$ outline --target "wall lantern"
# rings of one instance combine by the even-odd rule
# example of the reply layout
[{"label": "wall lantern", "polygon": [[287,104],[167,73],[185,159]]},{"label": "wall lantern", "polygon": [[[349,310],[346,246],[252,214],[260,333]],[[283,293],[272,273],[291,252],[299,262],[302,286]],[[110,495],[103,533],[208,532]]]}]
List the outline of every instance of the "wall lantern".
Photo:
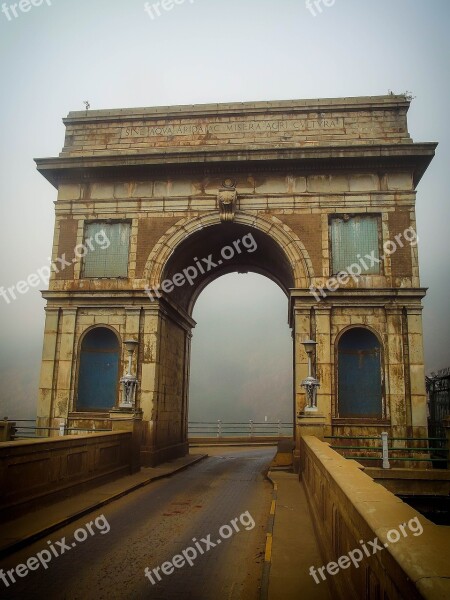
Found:
[{"label": "wall lantern", "polygon": [[120,380],[122,391],[122,399],[119,405],[120,408],[135,409],[135,400],[138,381],[136,376],[131,374],[132,364],[132,357],[138,345],[138,342],[134,340],[127,340],[123,342],[128,353],[128,365],[126,373]]},{"label": "wall lantern", "polygon": [[319,381],[312,375],[312,360],[317,344],[314,340],[309,339],[302,342],[308,357],[308,377],[301,382],[301,386],[305,389],[307,400],[307,404],[305,408],[307,412],[317,411],[317,390],[320,386]]}]

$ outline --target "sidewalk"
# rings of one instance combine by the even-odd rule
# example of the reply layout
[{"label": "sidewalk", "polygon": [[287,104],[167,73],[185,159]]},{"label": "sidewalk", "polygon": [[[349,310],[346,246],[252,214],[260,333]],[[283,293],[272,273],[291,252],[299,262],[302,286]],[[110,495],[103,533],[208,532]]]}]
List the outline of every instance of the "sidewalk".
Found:
[{"label": "sidewalk", "polygon": [[173,475],[206,458],[207,454],[198,453],[182,457],[155,467],[142,468],[139,473],[127,476],[121,478],[66,499],[43,507],[8,522],[0,523],[0,557],[7,555],[34,541],[43,537],[77,519],[131,492],[155,481]]},{"label": "sidewalk", "polygon": [[332,600],[327,583],[317,585],[309,574],[310,566],[321,566],[323,563],[315,533],[304,489],[296,474],[280,471],[269,471],[269,476],[275,485],[276,502],[273,506],[274,518],[273,532],[266,550],[266,560],[271,564],[268,579],[268,600],[297,600],[301,597],[305,600]]}]

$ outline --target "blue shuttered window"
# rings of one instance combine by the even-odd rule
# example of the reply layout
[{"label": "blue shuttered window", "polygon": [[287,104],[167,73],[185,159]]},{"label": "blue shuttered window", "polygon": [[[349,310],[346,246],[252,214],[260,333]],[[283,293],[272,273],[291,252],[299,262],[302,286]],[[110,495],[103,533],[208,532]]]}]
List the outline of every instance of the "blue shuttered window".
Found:
[{"label": "blue shuttered window", "polygon": [[118,339],[112,331],[103,327],[97,327],[87,333],[83,340],[81,348],[78,382],[77,411],[102,410],[109,410],[115,406],[118,393],[119,365],[119,356],[120,348]]},{"label": "blue shuttered window", "polygon": [[[90,239],[93,240],[95,250],[89,250],[84,259],[83,272],[83,277],[88,278],[104,278],[127,277],[128,273],[128,266],[130,235],[130,223],[126,222],[112,223],[96,222],[86,224],[85,229],[85,242]],[[109,242],[108,248],[104,243],[101,247],[95,243],[96,236],[103,240],[106,238]]]},{"label": "blue shuttered window", "polygon": [[380,262],[373,265],[366,258],[365,262],[368,268],[363,267],[360,260],[370,255],[379,260],[379,217],[363,215],[364,216],[346,217],[336,217],[331,220],[331,233],[332,273],[337,274],[341,272],[346,271],[355,263],[362,267],[362,273],[367,275],[380,273]]},{"label": "blue shuttered window", "polygon": [[354,328],[344,333],[340,340],[338,350],[338,417],[354,418],[361,417],[382,418],[382,381],[381,358],[381,347],[379,341],[373,333],[362,328]]}]

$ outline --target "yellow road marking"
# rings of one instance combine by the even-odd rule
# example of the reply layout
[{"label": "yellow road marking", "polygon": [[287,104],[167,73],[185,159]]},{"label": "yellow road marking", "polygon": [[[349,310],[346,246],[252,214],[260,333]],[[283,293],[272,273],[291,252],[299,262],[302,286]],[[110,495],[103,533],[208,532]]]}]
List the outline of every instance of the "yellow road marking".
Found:
[{"label": "yellow road marking", "polygon": [[265,559],[266,563],[271,561],[272,549],[272,534],[268,533],[267,536],[266,540]]},{"label": "yellow road marking", "polygon": [[272,501],[270,512],[270,515],[274,515],[275,513],[276,502],[277,501],[273,500]]}]

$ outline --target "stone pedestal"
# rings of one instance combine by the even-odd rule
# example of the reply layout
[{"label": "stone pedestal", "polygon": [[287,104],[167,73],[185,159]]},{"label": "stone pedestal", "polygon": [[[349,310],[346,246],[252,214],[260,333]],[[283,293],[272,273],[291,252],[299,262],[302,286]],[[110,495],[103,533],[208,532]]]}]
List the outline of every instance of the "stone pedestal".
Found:
[{"label": "stone pedestal", "polygon": [[300,463],[300,439],[304,436],[314,436],[323,441],[326,431],[326,416],[317,411],[309,410],[306,409],[297,415],[296,432],[296,447],[294,453],[294,471],[299,473]]},{"label": "stone pedestal", "polygon": [[15,428],[16,423],[9,421],[5,418],[4,420],[0,421],[0,442],[6,442],[14,440],[14,435],[16,431],[16,426]]},{"label": "stone pedestal", "polygon": [[116,408],[110,411],[110,418],[113,431],[130,431],[132,434],[132,447],[131,468],[131,472],[134,473],[139,471],[141,466],[140,453],[142,433],[142,410],[135,410]]}]

